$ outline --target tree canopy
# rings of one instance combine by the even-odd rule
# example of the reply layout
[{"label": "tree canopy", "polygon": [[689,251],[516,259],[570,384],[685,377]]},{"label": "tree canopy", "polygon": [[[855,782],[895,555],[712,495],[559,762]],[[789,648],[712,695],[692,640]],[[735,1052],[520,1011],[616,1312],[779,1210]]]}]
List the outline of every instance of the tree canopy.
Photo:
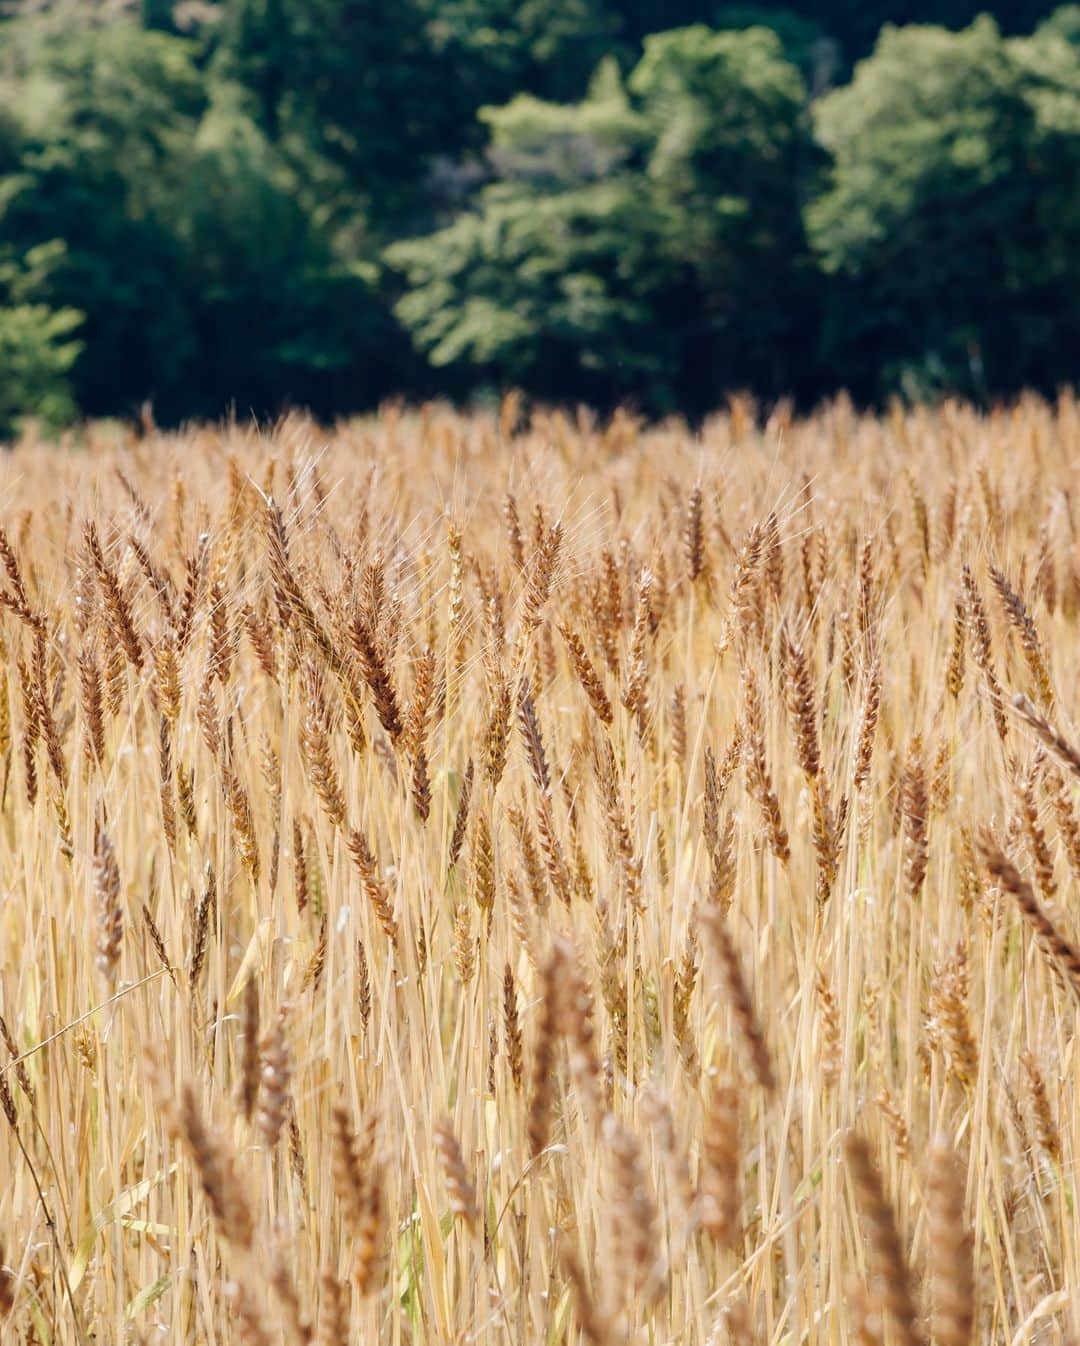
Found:
[{"label": "tree canopy", "polygon": [[[372,0],[7,0],[0,24],[0,433],[10,433],[19,416],[130,415],[149,400],[162,421],[224,413],[269,415],[297,403],[329,417],[396,395],[463,397],[513,383],[546,400],[634,403],[647,413],[702,412],[736,388],[808,402],[846,386],[861,401],[955,389],[983,398],[1074,379],[1080,317],[1080,7],[998,3],[991,18],[962,0],[944,6],[715,4],[697,0],[403,0],[390,7]],[[892,19],[933,18],[939,22],[894,27]]]},{"label": "tree canopy", "polygon": [[805,93],[799,73],[783,57],[778,38],[765,28],[718,33],[697,26],[650,37],[626,82],[612,62],[602,67],[583,103],[557,106],[526,95],[483,115],[491,130],[491,158],[497,177],[482,192],[476,207],[436,234],[391,248],[388,259],[407,279],[398,313],[435,365],[478,367],[498,380],[521,383],[545,396],[603,401],[637,397],[656,409],[702,409],[715,403],[725,383],[755,385],[779,394],[793,383],[793,338],[804,317],[810,284],[800,212],[800,185],[814,158],[803,116]]},{"label": "tree canopy", "polygon": [[853,83],[822,100],[815,111],[818,135],[833,159],[827,188],[806,208],[812,237],[826,273],[835,279],[825,325],[825,356],[849,372],[849,383],[867,396],[907,382],[915,392],[950,386],[972,393],[1054,383],[1075,376],[1080,334],[1080,80],[1076,50],[1052,24],[1026,39],[1003,39],[993,20],[984,17],[959,35],[927,26],[885,30],[873,57],[859,65]]}]

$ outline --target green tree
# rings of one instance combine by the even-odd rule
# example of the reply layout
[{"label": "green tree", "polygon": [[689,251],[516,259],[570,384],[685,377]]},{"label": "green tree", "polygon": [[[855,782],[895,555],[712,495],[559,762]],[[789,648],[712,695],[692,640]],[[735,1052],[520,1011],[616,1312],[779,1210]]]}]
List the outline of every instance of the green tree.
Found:
[{"label": "green tree", "polygon": [[994,16],[1002,29],[1011,33],[1030,33],[1055,7],[1054,0],[870,0],[783,0],[786,8],[818,24],[839,41],[849,61],[857,60],[871,51],[883,27],[887,25],[937,24],[953,30],[965,28],[984,12]]},{"label": "green tree", "polygon": [[902,388],[921,393],[942,385],[975,394],[1030,385],[1046,389],[1075,374],[1075,353],[1080,343],[1080,52],[1051,30],[1027,39],[1003,39],[993,21],[981,20],[958,35],[939,28],[888,29],[849,87],[832,93],[816,109],[819,136],[835,158],[828,188],[808,210],[812,236],[830,280],[824,356],[866,398]]},{"label": "green tree", "polygon": [[340,176],[324,179],[323,193],[344,193],[346,211],[361,203],[365,213],[388,229],[401,229],[422,207],[424,182],[437,155],[459,149],[462,123],[467,125],[473,109],[461,116],[460,92],[431,41],[421,0],[397,0],[390,6],[379,0],[229,0],[218,28],[214,67],[218,79],[236,80],[255,93],[261,130],[297,163],[309,153],[340,170]]},{"label": "green tree", "polygon": [[185,189],[177,199],[176,216],[185,263],[182,279],[197,357],[178,403],[184,414],[217,415],[232,403],[241,411],[273,411],[293,403],[326,414],[377,401],[403,373],[394,363],[407,355],[407,346],[380,295],[378,268],[341,255],[304,202],[304,192],[292,164],[281,155],[246,110],[241,89],[220,88],[195,137]]},{"label": "green tree", "polygon": [[456,372],[464,384],[477,376],[523,383],[544,397],[627,394],[644,375],[655,377],[660,360],[634,348],[633,336],[647,325],[649,311],[637,283],[641,237],[655,235],[641,215],[652,213],[625,170],[638,138],[637,120],[612,67],[582,106],[557,106],[526,96],[484,115],[492,134],[492,158],[501,179],[486,190],[481,212],[465,214],[436,235],[393,247],[389,256],[410,283],[397,311],[433,364]]},{"label": "green tree", "polygon": [[184,155],[205,105],[202,84],[185,44],[163,34],[142,32],[133,23],[85,24],[61,33],[29,22],[7,28],[9,77],[0,88],[0,106],[13,126],[18,166],[0,181],[0,236],[17,254],[54,239],[64,239],[66,251],[43,288],[42,301],[56,309],[75,308],[85,313],[84,348],[72,375],[77,402],[90,414],[125,412],[156,391],[162,370],[182,370],[192,348],[178,277],[183,274],[182,251],[173,233],[171,206],[184,179]]},{"label": "green tree", "polygon": [[625,86],[613,64],[603,67],[582,104],[565,106],[524,97],[483,115],[491,130],[490,158],[498,179],[484,191],[479,209],[432,236],[397,246],[388,255],[409,283],[398,313],[435,366],[476,366],[487,379],[521,382],[547,396],[605,401],[636,396],[654,410],[704,409],[731,387],[750,384],[779,392],[799,376],[794,358],[815,297],[800,220],[800,189],[812,166],[800,76],[783,58],[777,36],[763,29],[724,33],[696,28],[654,36]]},{"label": "green tree", "polygon": [[62,260],[63,244],[55,243],[38,246],[20,259],[0,258],[0,441],[15,433],[23,417],[32,416],[50,428],[61,426],[75,418],[76,410],[68,375],[82,347],[75,336],[82,322],[82,314],[72,309],[55,310],[38,300],[50,274]]},{"label": "green tree", "polygon": [[176,33],[176,26],[174,12],[177,7],[175,0],[139,0],[139,9],[141,21],[144,27],[148,29],[156,29],[171,33]]},{"label": "green tree", "polygon": [[0,306],[0,440],[10,437],[25,417],[31,416],[50,427],[62,426],[75,418],[76,410],[68,375],[82,345],[71,338],[81,322],[81,315],[71,310],[53,310],[44,305]]},{"label": "green tree", "polygon": [[368,218],[388,235],[430,227],[430,217],[454,202],[452,163],[481,146],[476,114],[481,105],[504,102],[521,90],[559,98],[581,96],[592,70],[612,44],[616,26],[601,0],[398,0],[390,6],[379,0],[227,0],[217,30],[215,67],[220,75],[240,81],[256,95],[261,128],[287,153],[304,146],[338,169]]},{"label": "green tree", "polygon": [[1080,4],[1069,4],[1059,8],[1039,27],[1038,35],[1045,38],[1060,38],[1080,48]]},{"label": "green tree", "polygon": [[128,414],[149,398],[163,419],[220,415],[231,405],[265,414],[297,402],[327,413],[376,400],[405,373],[392,362],[408,352],[378,288],[377,243],[367,237],[361,210],[341,211],[341,171],[306,148],[274,143],[260,126],[253,94],[200,68],[194,44],[128,21],[74,23],[68,32],[29,19],[7,27],[9,76],[0,87],[0,237],[16,258],[52,239],[64,240],[64,253],[43,284],[38,300],[54,310],[78,309],[84,313],[83,346],[70,377],[79,406],[88,414]]},{"label": "green tree", "polygon": [[831,38],[839,46],[844,70],[852,63],[870,52],[884,24],[937,23],[955,30],[967,26],[982,13],[992,14],[1006,33],[1028,34],[1055,9],[1054,0],[762,0],[758,3],[727,3],[723,0],[608,0],[608,7],[618,19],[623,39],[637,45],[654,32],[700,23],[720,27],[744,26],[749,21],[764,23],[776,29],[788,50],[800,40],[795,22],[801,21]]},{"label": "green tree", "polygon": [[818,20],[795,13],[789,9],[757,4],[723,4],[716,11],[711,23],[720,30],[759,26],[771,28],[780,39],[786,58],[797,66],[812,96],[817,96],[835,83],[842,69],[843,46]]},{"label": "green tree", "polygon": [[428,31],[434,44],[453,72],[456,86],[472,114],[482,106],[506,102],[519,92],[553,100],[576,100],[585,93],[594,70],[607,55],[622,54],[619,17],[604,0],[422,0],[429,19]]},{"label": "green tree", "polygon": [[661,217],[659,255],[666,263],[665,295],[656,316],[679,337],[685,394],[698,406],[715,402],[723,386],[753,385],[764,391],[797,390],[806,365],[798,357],[815,322],[816,288],[802,221],[802,204],[819,166],[805,111],[805,88],[797,70],[784,58],[777,34],[764,28],[718,33],[692,28],[650,37],[629,83],[648,131],[647,183]]}]

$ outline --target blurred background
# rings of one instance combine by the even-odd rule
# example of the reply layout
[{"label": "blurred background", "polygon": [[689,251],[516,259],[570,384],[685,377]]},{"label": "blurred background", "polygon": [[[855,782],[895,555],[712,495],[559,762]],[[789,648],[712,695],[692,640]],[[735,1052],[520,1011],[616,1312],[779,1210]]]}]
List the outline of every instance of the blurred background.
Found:
[{"label": "blurred background", "polygon": [[905,4],[857,0],[791,1],[783,7],[662,0],[0,0],[0,434],[12,434],[26,415],[56,427],[81,417],[153,415],[160,425],[226,414],[268,416],[299,405],[328,420],[394,398],[478,398],[512,385],[543,401],[698,416],[737,390],[806,407],[845,388],[861,405],[954,392],[982,402],[1075,380],[1080,359],[1080,6],[952,0]]}]

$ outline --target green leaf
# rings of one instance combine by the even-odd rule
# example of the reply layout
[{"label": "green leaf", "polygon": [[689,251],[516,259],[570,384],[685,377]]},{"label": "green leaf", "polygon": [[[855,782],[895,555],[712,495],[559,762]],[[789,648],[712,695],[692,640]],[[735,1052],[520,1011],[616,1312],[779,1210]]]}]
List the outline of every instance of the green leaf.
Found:
[{"label": "green leaf", "polygon": [[176,1165],[172,1164],[166,1169],[126,1189],[112,1202],[93,1217],[89,1228],[83,1232],[77,1240],[75,1254],[68,1268],[68,1277],[73,1291],[79,1286],[86,1272],[97,1238],[113,1221],[128,1216],[132,1210],[147,1198],[151,1191],[175,1172]]},{"label": "green leaf", "polygon": [[125,1319],[129,1321],[134,1319],[157,1301],[169,1287],[171,1279],[170,1275],[164,1275],[140,1290],[130,1301],[125,1309]]}]

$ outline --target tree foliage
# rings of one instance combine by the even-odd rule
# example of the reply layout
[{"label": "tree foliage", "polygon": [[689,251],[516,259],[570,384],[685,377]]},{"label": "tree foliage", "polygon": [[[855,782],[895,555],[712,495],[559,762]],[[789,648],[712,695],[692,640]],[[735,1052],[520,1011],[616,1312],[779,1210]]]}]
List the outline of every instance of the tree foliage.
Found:
[{"label": "tree foliage", "polygon": [[9,255],[0,254],[0,438],[14,434],[24,416],[30,412],[48,428],[63,425],[74,416],[76,409],[68,376],[83,347],[77,336],[83,315],[74,309],[55,309],[39,300],[49,275],[63,259],[63,244],[39,245],[17,261]]},{"label": "tree foliage", "polygon": [[34,29],[14,30],[13,70],[0,90],[9,150],[18,162],[0,189],[0,238],[17,255],[55,238],[64,241],[63,256],[40,287],[40,301],[57,310],[76,309],[85,314],[82,350],[71,377],[77,402],[87,414],[128,413],[150,398],[164,417],[218,414],[230,404],[267,411],[296,400],[328,412],[357,395],[374,397],[396,344],[371,263],[339,252],[302,167],[259,126],[254,96],[238,84],[205,81],[192,43],[129,23],[112,23],[43,37]]},{"label": "tree foliage", "polygon": [[652,37],[625,84],[612,64],[604,67],[580,105],[554,105],[526,96],[486,113],[497,180],[485,188],[477,208],[429,238],[398,245],[389,257],[404,273],[409,290],[397,309],[435,365],[478,365],[496,379],[522,382],[547,396],[638,397],[656,409],[703,408],[716,400],[725,382],[753,384],[777,392],[797,377],[791,363],[793,338],[804,318],[810,285],[799,208],[800,183],[814,160],[803,117],[804,91],[797,71],[784,60],[777,37],[763,28],[728,34],[694,27]]},{"label": "tree foliage", "polygon": [[[0,0],[0,283],[5,433],[19,411],[127,415],[149,399],[162,422],[235,410],[267,416],[296,403],[330,417],[396,394],[463,396],[511,381],[546,399],[635,402],[648,412],[707,409],[735,387],[809,401],[847,385],[861,400],[950,388],[989,398],[1028,383],[1045,391],[1075,375],[1080,282],[1080,7],[998,3],[997,21],[976,21],[972,0],[914,6],[668,0],[246,0]],[[935,18],[941,26],[887,27],[910,18]]]},{"label": "tree foliage", "polygon": [[1075,375],[1080,329],[1080,69],[1076,49],[1050,27],[1027,39],[1004,39],[993,22],[985,18],[958,35],[936,27],[886,30],[872,59],[861,64],[850,87],[832,93],[817,108],[818,134],[834,160],[828,188],[807,207],[811,232],[825,268],[834,279],[825,331],[827,358],[848,372],[848,381],[864,396],[907,384],[914,392],[949,386],[976,394],[1033,384],[1045,387]]}]

